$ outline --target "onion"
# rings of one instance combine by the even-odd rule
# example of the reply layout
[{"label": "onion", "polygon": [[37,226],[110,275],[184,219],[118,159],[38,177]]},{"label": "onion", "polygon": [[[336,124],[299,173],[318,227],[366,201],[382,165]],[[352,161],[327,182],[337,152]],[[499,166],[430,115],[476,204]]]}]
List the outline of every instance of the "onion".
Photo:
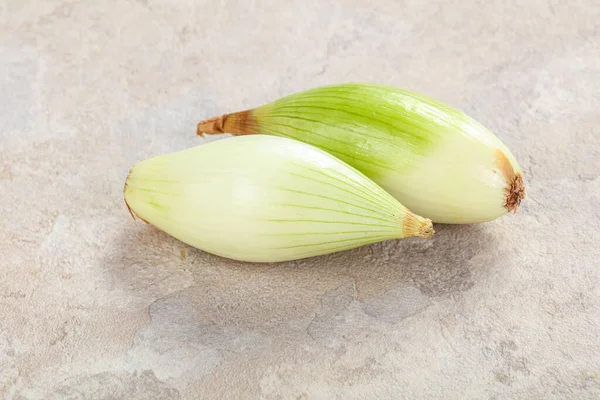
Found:
[{"label": "onion", "polygon": [[464,113],[441,102],[410,91],[383,85],[354,83],[320,87],[288,96],[254,109],[225,115],[200,122],[197,133],[229,133],[240,135],[261,133],[292,138],[318,147],[341,159],[364,173],[414,212],[436,222],[461,224],[489,221],[516,210],[525,194],[521,168],[508,148],[491,132]]},{"label": "onion", "polygon": [[137,163],[131,170],[125,184],[124,195],[126,203],[132,214],[190,245],[217,255],[242,261],[273,262],[298,259],[341,251],[376,242],[412,236],[429,237],[433,234],[432,222],[411,212],[384,190],[357,170],[328,153],[310,145],[294,140],[268,135],[255,135],[219,140],[182,151],[159,156]]}]

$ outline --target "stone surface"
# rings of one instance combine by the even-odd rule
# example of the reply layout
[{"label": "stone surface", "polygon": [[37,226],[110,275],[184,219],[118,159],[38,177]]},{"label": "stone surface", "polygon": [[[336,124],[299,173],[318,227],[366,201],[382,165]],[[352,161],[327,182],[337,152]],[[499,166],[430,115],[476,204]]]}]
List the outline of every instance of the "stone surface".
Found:
[{"label": "stone surface", "polygon": [[[550,0],[461,2],[454,0],[434,2],[378,0],[374,1],[246,1],[146,0],[66,1],[0,0],[0,304],[0,397],[10,399],[131,399],[260,398],[264,399],[387,398],[559,398],[588,399],[600,397],[600,116],[600,8],[594,0],[561,2]],[[121,192],[129,167],[138,160],[202,143],[194,134],[196,121],[216,114],[256,106],[286,94],[324,84],[348,81],[376,81],[418,90],[462,108],[496,132],[513,151],[525,171],[529,196],[518,213],[477,226],[437,226],[434,239],[386,242],[338,254],[282,264],[260,265],[229,261],[189,247],[148,226],[130,220]]]}]

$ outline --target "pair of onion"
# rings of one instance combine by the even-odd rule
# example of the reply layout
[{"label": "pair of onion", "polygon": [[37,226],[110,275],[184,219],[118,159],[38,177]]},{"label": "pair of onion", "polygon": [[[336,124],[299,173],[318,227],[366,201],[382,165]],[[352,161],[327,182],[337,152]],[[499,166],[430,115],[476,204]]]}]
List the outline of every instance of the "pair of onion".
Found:
[{"label": "pair of onion", "polygon": [[198,124],[198,134],[232,133],[237,136],[139,162],[132,168],[125,184],[125,200],[132,213],[187,244],[224,257],[245,261],[270,262],[298,259],[340,251],[376,242],[413,236],[430,237],[433,233],[432,222],[465,224],[489,221],[517,209],[524,195],[522,171],[511,152],[493,133],[459,110],[420,94],[388,86],[369,84],[342,84],[322,87],[291,95],[254,109],[213,118]]}]

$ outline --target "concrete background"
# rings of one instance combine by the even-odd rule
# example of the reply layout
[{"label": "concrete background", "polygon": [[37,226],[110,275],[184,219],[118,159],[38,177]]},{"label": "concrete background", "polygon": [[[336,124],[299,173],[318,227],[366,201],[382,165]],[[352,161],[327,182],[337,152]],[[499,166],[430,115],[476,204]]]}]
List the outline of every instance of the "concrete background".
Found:
[{"label": "concrete background", "polygon": [[[600,397],[600,107],[600,5],[595,1],[375,1],[286,1],[107,0],[103,1],[1,0],[0,13],[0,397],[10,399],[184,399],[209,398],[313,399],[332,398],[591,399]],[[202,143],[194,134],[197,121],[220,113],[252,107],[290,93],[323,84],[351,81],[376,81],[421,91],[461,108],[492,129],[511,148],[524,169],[528,196],[518,214],[476,226],[437,226],[435,239],[387,242],[339,254],[283,264],[257,265],[233,262],[195,250],[146,225],[132,221],[123,202],[122,187],[129,167],[140,159]]]}]

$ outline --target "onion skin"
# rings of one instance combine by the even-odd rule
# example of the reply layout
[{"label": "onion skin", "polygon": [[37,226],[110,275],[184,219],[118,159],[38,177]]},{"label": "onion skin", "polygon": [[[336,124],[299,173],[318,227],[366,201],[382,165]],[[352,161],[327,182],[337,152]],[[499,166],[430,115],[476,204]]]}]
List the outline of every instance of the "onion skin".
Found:
[{"label": "onion skin", "polygon": [[414,214],[381,188],[357,170],[320,149],[298,141],[269,135],[254,135],[220,140],[178,152],[156,157],[137,163],[131,170],[125,183],[124,194],[126,204],[133,215],[190,245],[211,253],[236,260],[258,262],[275,262],[299,259],[345,250],[381,241],[413,236],[430,237],[433,233],[431,221]]},{"label": "onion skin", "polygon": [[197,131],[198,135],[225,133],[244,135],[261,133],[292,138],[318,147],[341,159],[364,173],[414,212],[439,223],[467,224],[489,221],[516,211],[525,195],[522,170],[510,150],[491,132],[466,114],[446,104],[414,92],[389,86],[365,83],[352,83],[320,87],[291,95],[253,109],[212,118],[198,124]]}]

